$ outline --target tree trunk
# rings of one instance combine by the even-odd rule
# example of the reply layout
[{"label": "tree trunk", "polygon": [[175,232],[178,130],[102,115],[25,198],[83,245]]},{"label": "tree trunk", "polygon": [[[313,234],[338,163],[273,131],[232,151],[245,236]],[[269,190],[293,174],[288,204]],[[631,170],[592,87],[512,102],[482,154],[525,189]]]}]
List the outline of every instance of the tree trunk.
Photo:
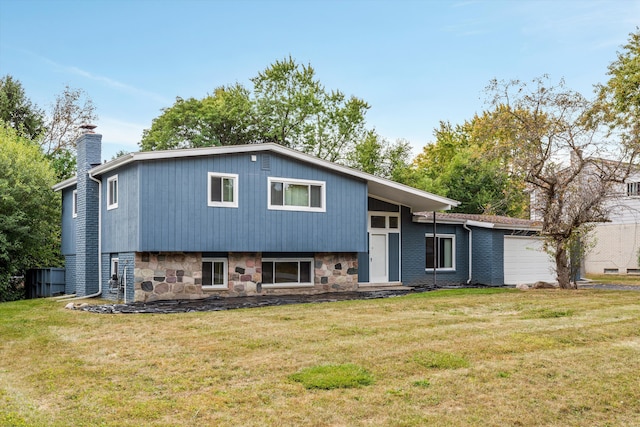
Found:
[{"label": "tree trunk", "polygon": [[569,263],[569,259],[567,251],[562,244],[556,244],[555,253],[556,270],[558,283],[561,289],[577,289],[576,285],[571,283],[571,269]]}]

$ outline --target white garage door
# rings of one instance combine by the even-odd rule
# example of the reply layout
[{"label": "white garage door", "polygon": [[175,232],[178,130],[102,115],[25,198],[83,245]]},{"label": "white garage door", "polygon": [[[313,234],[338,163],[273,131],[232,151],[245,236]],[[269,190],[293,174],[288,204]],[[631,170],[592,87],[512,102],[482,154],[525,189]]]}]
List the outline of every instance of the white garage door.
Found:
[{"label": "white garage door", "polygon": [[533,237],[524,237],[504,236],[504,278],[505,284],[515,285],[516,284],[530,284],[539,281],[556,282],[556,276],[553,269],[554,265],[549,255],[543,251],[543,243],[542,239]]}]

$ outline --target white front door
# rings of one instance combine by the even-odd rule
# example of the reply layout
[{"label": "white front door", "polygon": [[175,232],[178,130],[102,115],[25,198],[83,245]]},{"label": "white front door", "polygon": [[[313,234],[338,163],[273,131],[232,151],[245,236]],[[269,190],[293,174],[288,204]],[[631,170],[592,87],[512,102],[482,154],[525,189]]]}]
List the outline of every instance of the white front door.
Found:
[{"label": "white front door", "polygon": [[383,283],[388,282],[388,274],[387,267],[388,263],[387,256],[387,234],[377,234],[371,233],[369,239],[370,272],[370,283]]}]

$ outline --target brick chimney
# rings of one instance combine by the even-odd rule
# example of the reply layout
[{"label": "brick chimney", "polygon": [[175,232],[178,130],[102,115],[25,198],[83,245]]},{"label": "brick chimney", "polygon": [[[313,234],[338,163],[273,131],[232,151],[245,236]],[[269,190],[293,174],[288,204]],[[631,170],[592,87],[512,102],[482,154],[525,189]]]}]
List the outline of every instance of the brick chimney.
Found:
[{"label": "brick chimney", "polygon": [[99,270],[98,265],[98,240],[99,184],[89,178],[88,171],[101,163],[101,145],[102,135],[94,133],[95,125],[83,125],[84,134],[76,140],[77,156],[77,207],[76,230],[76,296],[83,296],[92,294],[98,291]]}]

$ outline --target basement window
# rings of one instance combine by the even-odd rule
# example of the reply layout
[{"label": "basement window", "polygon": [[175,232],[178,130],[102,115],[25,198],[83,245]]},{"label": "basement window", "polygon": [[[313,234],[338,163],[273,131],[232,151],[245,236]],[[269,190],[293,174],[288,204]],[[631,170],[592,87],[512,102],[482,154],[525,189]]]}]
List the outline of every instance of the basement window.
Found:
[{"label": "basement window", "polygon": [[202,283],[203,289],[227,289],[228,285],[228,263],[226,258],[203,258],[202,263]]},{"label": "basement window", "polygon": [[262,283],[265,288],[294,287],[300,287],[313,286],[313,258],[264,258],[262,261]]}]

